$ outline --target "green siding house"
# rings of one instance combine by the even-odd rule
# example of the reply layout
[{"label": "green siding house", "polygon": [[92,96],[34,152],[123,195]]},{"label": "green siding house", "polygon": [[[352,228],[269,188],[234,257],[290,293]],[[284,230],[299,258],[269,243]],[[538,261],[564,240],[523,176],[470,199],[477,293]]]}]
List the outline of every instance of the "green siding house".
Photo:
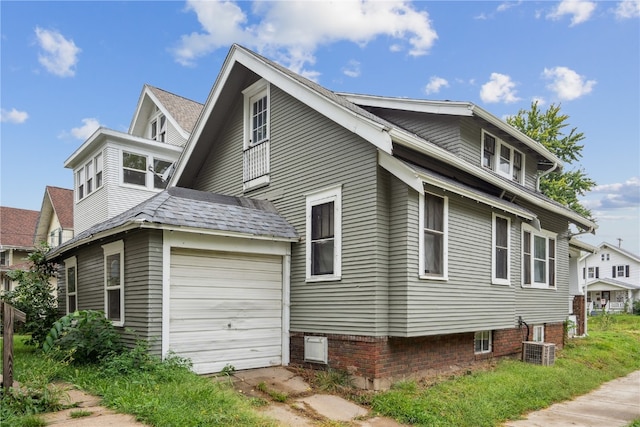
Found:
[{"label": "green siding house", "polygon": [[[542,341],[563,346],[563,324],[569,313],[569,226],[586,233],[594,230],[596,224],[542,195],[537,188],[538,177],[563,167],[560,160],[538,143],[474,104],[335,93],[247,49],[233,45],[176,165],[167,190],[154,197],[173,200],[172,207],[141,205],[75,239],[51,254],[74,268],[78,308],[103,307],[108,313],[111,295],[119,295],[118,324],[133,329],[154,343],[151,350],[163,354],[172,351],[192,359],[196,373],[215,373],[228,364],[240,369],[289,364],[349,370],[362,388],[385,388],[395,379],[455,368],[493,357],[520,356],[523,341]],[[223,216],[203,218],[199,209],[211,210]],[[236,215],[228,206],[242,205],[243,210]],[[119,272],[108,262],[117,259]]]}]

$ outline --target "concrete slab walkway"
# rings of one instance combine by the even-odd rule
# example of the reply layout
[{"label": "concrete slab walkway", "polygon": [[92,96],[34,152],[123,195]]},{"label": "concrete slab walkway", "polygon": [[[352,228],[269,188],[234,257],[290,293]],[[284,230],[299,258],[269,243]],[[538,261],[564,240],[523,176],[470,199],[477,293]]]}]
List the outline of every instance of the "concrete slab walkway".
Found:
[{"label": "concrete slab walkway", "polygon": [[594,391],[570,401],[555,404],[545,409],[528,414],[526,419],[506,423],[503,427],[564,427],[568,426],[581,427],[622,427],[627,426],[633,421],[640,418],[640,371],[636,371],[627,376],[606,383]]}]

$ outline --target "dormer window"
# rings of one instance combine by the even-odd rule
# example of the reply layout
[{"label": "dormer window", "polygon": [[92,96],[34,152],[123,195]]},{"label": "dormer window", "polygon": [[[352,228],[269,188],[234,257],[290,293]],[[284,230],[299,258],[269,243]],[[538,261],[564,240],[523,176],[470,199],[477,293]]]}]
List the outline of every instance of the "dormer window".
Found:
[{"label": "dormer window", "polygon": [[166,117],[161,113],[152,120],[150,129],[151,135],[150,134],[151,139],[161,142],[165,142],[166,138],[167,125],[166,121]]},{"label": "dormer window", "polygon": [[503,177],[522,184],[524,183],[524,155],[520,152],[505,142],[483,130],[482,145],[482,153],[483,151],[482,163],[483,167],[494,171]]}]

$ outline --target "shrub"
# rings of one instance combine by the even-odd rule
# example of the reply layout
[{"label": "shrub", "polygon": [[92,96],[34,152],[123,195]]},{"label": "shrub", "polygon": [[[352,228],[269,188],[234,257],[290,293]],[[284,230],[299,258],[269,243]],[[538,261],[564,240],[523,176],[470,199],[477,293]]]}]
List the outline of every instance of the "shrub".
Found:
[{"label": "shrub", "polygon": [[638,315],[640,315],[640,300],[637,300],[633,302],[633,314]]},{"label": "shrub", "polygon": [[65,356],[71,354],[73,364],[85,364],[99,361],[110,355],[120,353],[122,349],[120,338],[111,321],[105,317],[103,312],[92,310],[81,310],[64,316],[54,323],[43,344],[44,353],[55,352]]},{"label": "shrub", "polygon": [[2,299],[26,314],[26,323],[22,325],[16,325],[16,330],[21,333],[30,334],[31,338],[27,341],[27,345],[41,346],[49,330],[57,317],[56,300],[53,294],[53,288],[49,281],[54,276],[56,265],[46,260],[46,253],[49,249],[46,244],[41,244],[35,251],[29,254],[28,259],[30,266],[29,270],[15,270],[8,273],[10,279],[19,282],[14,290],[6,293]]}]

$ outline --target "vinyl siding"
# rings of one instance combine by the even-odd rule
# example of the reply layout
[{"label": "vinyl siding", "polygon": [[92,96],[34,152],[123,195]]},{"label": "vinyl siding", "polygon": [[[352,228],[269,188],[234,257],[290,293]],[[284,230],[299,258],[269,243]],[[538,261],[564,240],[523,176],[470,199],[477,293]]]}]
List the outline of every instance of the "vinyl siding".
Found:
[{"label": "vinyl siding", "polygon": [[[123,239],[125,256],[124,265],[125,307],[124,315],[125,319],[124,328],[116,328],[120,331],[124,343],[132,347],[137,339],[149,339],[150,349],[155,354],[160,354],[161,338],[162,298],[162,231],[152,231],[140,230],[128,233]],[[95,310],[104,311],[104,254],[102,245],[119,240],[119,237],[94,243],[64,254],[65,259],[73,256],[77,256],[77,310]],[[61,262],[59,281],[59,310],[62,315],[66,312],[66,297],[64,263]]]},{"label": "vinyl siding", "polygon": [[[386,335],[388,317],[386,251],[387,230],[381,231],[376,213],[387,208],[381,207],[377,185],[377,156],[375,147],[289,96],[272,85],[270,102],[271,126],[271,181],[269,186],[244,193],[245,196],[271,199],[280,213],[294,226],[302,238],[300,243],[292,244],[291,273],[291,331],[298,331],[368,335]],[[342,280],[327,282],[305,282],[305,237],[306,194],[337,185],[342,185]],[[242,95],[238,92],[236,105],[229,109],[226,125],[212,145],[212,149],[194,188],[202,190],[242,196],[242,145],[243,132]],[[217,169],[213,171],[214,158]]]}]

